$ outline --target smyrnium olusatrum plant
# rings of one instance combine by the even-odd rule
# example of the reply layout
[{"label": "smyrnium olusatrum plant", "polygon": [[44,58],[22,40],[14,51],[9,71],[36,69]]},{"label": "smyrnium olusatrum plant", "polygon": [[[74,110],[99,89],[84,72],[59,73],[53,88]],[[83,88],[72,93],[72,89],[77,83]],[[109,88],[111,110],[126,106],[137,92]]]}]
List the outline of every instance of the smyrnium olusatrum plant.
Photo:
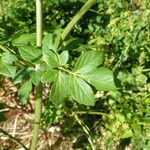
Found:
[{"label": "smyrnium olusatrum plant", "polygon": [[[51,85],[50,88],[49,100],[56,105],[60,105],[66,101],[72,100],[76,101],[81,104],[89,106],[95,106],[95,89],[98,91],[103,91],[116,90],[115,86],[112,71],[102,66],[103,62],[103,52],[95,47],[91,47],[90,45],[80,45],[75,49],[70,49],[71,46],[70,39],[65,40],[67,36],[72,28],[90,7],[95,4],[96,0],[88,0],[87,2],[75,16],[62,33],[60,28],[51,33],[46,33],[42,41],[43,34],[42,27],[42,4],[40,0],[36,0],[37,5],[37,18],[36,47],[35,44],[35,34],[24,34],[17,38],[12,41],[12,43],[15,48],[15,50],[3,47],[2,48],[3,52],[1,52],[0,57],[0,72],[3,76],[7,76],[12,78],[14,84],[20,84],[20,88],[18,92],[18,96],[20,100],[23,105],[28,102],[28,98],[34,86],[36,95],[35,118],[32,143],[30,149],[32,150],[36,149],[38,130],[39,132],[41,114],[42,96],[42,84],[47,83]],[[72,60],[72,51],[78,54],[76,58]]]}]

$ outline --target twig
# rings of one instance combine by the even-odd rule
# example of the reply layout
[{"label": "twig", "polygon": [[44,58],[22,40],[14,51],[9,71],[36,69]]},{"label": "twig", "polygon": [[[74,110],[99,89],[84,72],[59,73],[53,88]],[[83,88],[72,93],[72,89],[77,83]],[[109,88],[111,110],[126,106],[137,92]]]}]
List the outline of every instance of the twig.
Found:
[{"label": "twig", "polygon": [[30,150],[28,148],[17,139],[15,138],[11,135],[7,133],[7,132],[0,128],[0,132],[7,136],[8,138],[14,142],[22,147],[26,150]]},{"label": "twig", "polygon": [[18,120],[19,115],[17,115],[14,122],[13,132],[12,136],[14,137],[16,133],[17,122]]}]

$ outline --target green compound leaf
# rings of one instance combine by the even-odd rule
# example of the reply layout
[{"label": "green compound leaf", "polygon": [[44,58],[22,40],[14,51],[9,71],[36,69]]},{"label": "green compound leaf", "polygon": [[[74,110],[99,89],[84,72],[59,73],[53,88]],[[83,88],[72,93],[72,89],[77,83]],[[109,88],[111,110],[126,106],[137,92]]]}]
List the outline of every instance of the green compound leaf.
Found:
[{"label": "green compound leaf", "polygon": [[50,100],[56,105],[58,105],[62,103],[63,103],[63,102],[69,93],[69,89],[68,87],[69,83],[69,79],[68,75],[60,71],[59,71],[57,75],[57,79],[53,84],[51,90]]},{"label": "green compound leaf", "polygon": [[46,51],[43,51],[43,55],[42,59],[49,67],[54,68],[58,67],[59,65],[59,58],[58,58],[56,53],[50,50]]},{"label": "green compound leaf", "polygon": [[42,55],[41,49],[36,48],[32,46],[22,46],[24,47],[19,47],[19,52],[22,58],[27,61],[32,62],[34,62],[38,60],[39,57],[40,59],[41,53]]},{"label": "green compound leaf", "polygon": [[0,74],[1,74],[5,76],[13,78],[16,72],[16,67],[11,65],[12,64],[7,64],[7,63],[2,61],[1,59],[0,62]]},{"label": "green compound leaf", "polygon": [[139,85],[145,85],[147,82],[147,78],[148,80],[147,76],[141,73],[142,74],[137,75],[136,79],[136,83]]},{"label": "green compound leaf", "polygon": [[79,48],[80,44],[84,43],[83,42],[83,39],[77,38],[73,38],[73,36],[70,40],[69,38],[68,40],[63,42],[65,49],[69,51],[75,50]]},{"label": "green compound leaf", "polygon": [[82,79],[75,76],[70,76],[70,91],[72,98],[76,100],[78,103],[83,104],[89,106],[94,106],[95,103],[94,94],[91,87]]},{"label": "green compound leaf", "polygon": [[62,65],[62,66],[66,64],[67,63],[69,58],[69,54],[68,51],[63,51],[59,56],[60,65]]},{"label": "green compound leaf", "polygon": [[133,136],[133,134],[132,130],[128,129],[124,130],[120,136],[121,140],[122,139],[128,138]]},{"label": "green compound leaf", "polygon": [[33,84],[36,86],[41,82],[41,77],[43,72],[41,71],[43,70],[37,70],[33,72],[32,72],[30,76],[32,78],[30,78]]},{"label": "green compound leaf", "polygon": [[32,33],[33,34],[24,34],[17,38],[12,41],[12,44],[15,46],[19,46],[17,47],[25,45],[27,45],[25,46],[30,45],[35,45],[36,38],[36,34]]},{"label": "green compound leaf", "polygon": [[8,53],[3,53],[1,57],[2,61],[8,64],[12,64],[10,63],[14,62],[18,60],[16,56],[12,54]]},{"label": "green compound leaf", "polygon": [[18,92],[18,95],[20,100],[22,104],[26,104],[27,103],[27,99],[29,95],[30,94],[32,89],[32,85],[31,80],[28,80],[24,82],[20,88]]},{"label": "green compound leaf", "polygon": [[28,68],[24,68],[18,71],[15,75],[13,79],[13,83],[16,84],[21,82],[23,78],[28,77],[29,74],[35,71],[35,68],[31,67],[26,67]]},{"label": "green compound leaf", "polygon": [[87,74],[80,75],[87,81],[87,82],[91,84],[98,90],[107,91],[114,90],[116,89],[115,85],[112,71],[106,68],[100,67],[102,68],[99,68]]},{"label": "green compound leaf", "polygon": [[46,35],[45,36],[42,42],[43,46],[42,49],[49,50],[57,51],[57,49],[59,45],[61,37],[58,33],[58,35],[50,33]]},{"label": "green compound leaf", "polygon": [[41,78],[41,82],[44,83],[49,83],[53,82],[57,79],[57,75],[59,71],[58,70],[50,69],[48,70],[44,73],[43,74]]},{"label": "green compound leaf", "polygon": [[17,57],[15,55],[8,53],[2,53],[0,57],[0,74],[1,74],[8,77],[12,77],[13,78],[16,72],[16,66],[12,64],[13,62],[17,61]]},{"label": "green compound leaf", "polygon": [[75,64],[75,71],[76,73],[80,73],[82,74],[90,72],[95,69],[95,68],[101,64],[102,64],[103,56],[102,52],[98,51],[88,51],[86,52],[85,52],[82,54],[81,55],[77,60],[77,62]]}]

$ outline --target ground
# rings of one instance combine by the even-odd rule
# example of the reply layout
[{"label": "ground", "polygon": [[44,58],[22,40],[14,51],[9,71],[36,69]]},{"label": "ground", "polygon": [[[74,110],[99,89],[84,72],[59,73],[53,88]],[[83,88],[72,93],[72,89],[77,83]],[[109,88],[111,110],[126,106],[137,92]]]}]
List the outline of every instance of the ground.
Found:
[{"label": "ground", "polygon": [[[22,108],[17,97],[17,87],[15,87],[12,83],[9,78],[5,78],[5,79],[1,81],[0,90],[0,103],[2,104],[6,104],[3,109],[0,109],[0,112],[2,112],[6,118],[7,120],[0,122],[0,127],[14,137],[20,141],[27,147],[29,147],[31,139],[32,133],[32,125],[34,118],[33,107],[34,109],[34,94],[30,95],[30,103],[26,106]],[[61,127],[57,126],[49,126],[48,128],[44,130],[40,130],[38,145],[38,150],[48,150],[52,149],[59,150],[72,150],[71,141],[72,139],[68,137],[63,137],[61,134]],[[22,148],[16,144],[10,139],[5,135],[2,133],[0,133],[0,150],[21,150]]]}]

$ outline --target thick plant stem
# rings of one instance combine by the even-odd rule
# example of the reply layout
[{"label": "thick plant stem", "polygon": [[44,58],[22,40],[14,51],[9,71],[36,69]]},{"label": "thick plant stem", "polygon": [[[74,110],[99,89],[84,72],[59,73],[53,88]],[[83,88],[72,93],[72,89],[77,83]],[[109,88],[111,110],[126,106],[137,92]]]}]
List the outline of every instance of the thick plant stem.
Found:
[{"label": "thick plant stem", "polygon": [[[36,95],[35,93],[36,98],[35,105],[35,115],[33,131],[32,139],[31,143],[30,150],[36,150],[38,139],[38,135],[40,127],[41,116],[42,110],[42,86],[41,82],[38,86],[37,85],[35,89]],[[42,0],[36,0],[36,46],[41,48],[42,46],[43,29],[42,28],[43,25],[42,20]]]},{"label": "thick plant stem", "polygon": [[33,130],[32,141],[31,145],[30,150],[36,150],[36,146],[38,141],[38,135],[40,127],[41,116],[42,108],[42,84],[39,84],[36,88],[36,95],[35,110],[35,115],[34,126]]},{"label": "thick plant stem", "polygon": [[42,0],[36,0],[36,45],[37,47],[41,47],[42,45],[43,31],[43,22],[42,18],[43,14],[43,10],[42,6],[43,8],[42,4]]},{"label": "thick plant stem", "polygon": [[62,40],[64,40],[67,36],[73,27],[85,13],[96,3],[96,0],[88,0],[84,5],[73,18],[64,30],[62,34]]}]

